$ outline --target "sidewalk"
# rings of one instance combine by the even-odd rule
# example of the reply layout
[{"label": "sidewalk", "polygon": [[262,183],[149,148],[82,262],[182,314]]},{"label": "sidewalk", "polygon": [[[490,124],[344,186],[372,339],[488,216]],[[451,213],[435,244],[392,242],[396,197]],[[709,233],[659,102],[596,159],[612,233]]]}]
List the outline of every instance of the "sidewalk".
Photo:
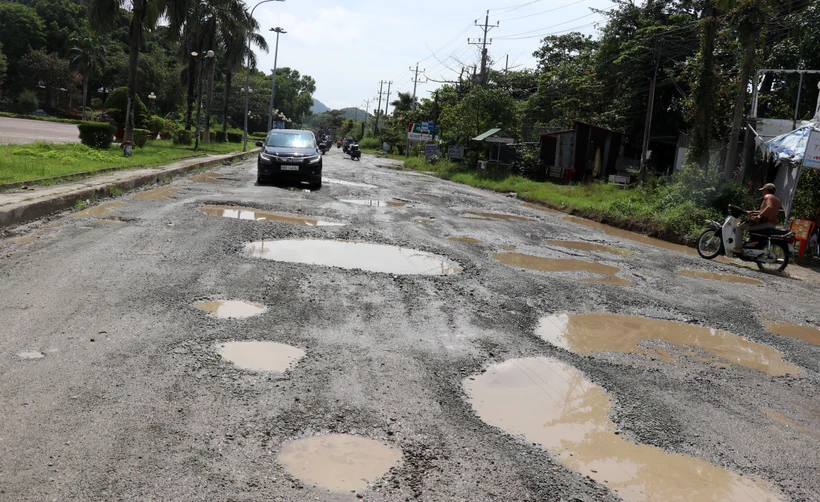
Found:
[{"label": "sidewalk", "polygon": [[108,197],[113,186],[125,191],[145,185],[156,183],[165,178],[179,175],[225,162],[230,163],[256,155],[257,149],[245,152],[188,159],[162,166],[132,170],[123,170],[63,183],[47,186],[34,186],[27,190],[15,189],[0,192],[0,227],[8,226],[32,220],[73,207],[78,200]]}]

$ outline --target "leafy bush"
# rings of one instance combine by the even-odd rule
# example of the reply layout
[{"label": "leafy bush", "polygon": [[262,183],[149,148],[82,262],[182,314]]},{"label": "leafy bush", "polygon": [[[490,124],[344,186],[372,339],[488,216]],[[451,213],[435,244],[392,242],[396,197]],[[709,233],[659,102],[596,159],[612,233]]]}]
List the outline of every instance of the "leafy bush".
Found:
[{"label": "leafy bush", "polygon": [[359,140],[359,145],[361,149],[376,150],[381,150],[381,141],[377,138],[371,137],[367,137]]},{"label": "leafy bush", "polygon": [[229,132],[227,134],[227,141],[231,143],[241,143],[243,140],[243,134],[241,133]]},{"label": "leafy bush", "polygon": [[227,141],[227,132],[223,131],[220,130],[213,133],[213,141],[219,143],[223,143]]},{"label": "leafy bush", "polygon": [[31,90],[25,90],[20,93],[17,103],[19,113],[27,114],[33,112],[39,108],[39,102],[35,92]]},{"label": "leafy bush", "polygon": [[[128,91],[127,87],[119,87],[112,90],[105,104],[109,110],[109,114],[117,123],[120,128],[125,128],[125,123],[126,109],[128,101]],[[135,108],[135,123],[136,127],[142,127],[147,113],[147,108],[144,103],[140,100],[139,96],[135,96],[136,100]]]},{"label": "leafy bush", "polygon": [[134,145],[139,148],[143,148],[146,145],[150,135],[153,134],[149,130],[145,129],[135,129],[133,138],[134,140]]},{"label": "leafy bush", "polygon": [[102,149],[108,149],[112,142],[116,127],[110,124],[95,122],[81,122],[78,126],[81,143],[91,148]]},{"label": "leafy bush", "polygon": [[28,157],[49,160],[53,159],[58,160],[60,164],[80,164],[97,161],[103,161],[107,158],[105,153],[82,144],[73,143],[63,144],[56,144],[41,142],[37,142],[20,146],[12,151],[13,156]]},{"label": "leafy bush", "polygon": [[176,132],[173,137],[173,145],[180,145],[189,146],[194,143],[193,136],[193,132],[181,129]]},{"label": "leafy bush", "polygon": [[155,137],[166,129],[166,120],[159,116],[153,115],[145,120],[144,124],[144,128],[151,132],[152,137]]}]

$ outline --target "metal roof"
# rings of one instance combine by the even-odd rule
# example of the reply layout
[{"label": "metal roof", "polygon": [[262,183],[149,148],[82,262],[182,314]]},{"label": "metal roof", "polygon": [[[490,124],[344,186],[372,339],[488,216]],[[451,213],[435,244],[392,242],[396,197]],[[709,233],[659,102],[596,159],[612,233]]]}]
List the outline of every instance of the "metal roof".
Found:
[{"label": "metal roof", "polygon": [[471,139],[474,141],[484,141],[493,136],[497,135],[498,133],[502,133],[502,137],[509,138],[511,137],[500,128],[493,128],[478,136]]}]

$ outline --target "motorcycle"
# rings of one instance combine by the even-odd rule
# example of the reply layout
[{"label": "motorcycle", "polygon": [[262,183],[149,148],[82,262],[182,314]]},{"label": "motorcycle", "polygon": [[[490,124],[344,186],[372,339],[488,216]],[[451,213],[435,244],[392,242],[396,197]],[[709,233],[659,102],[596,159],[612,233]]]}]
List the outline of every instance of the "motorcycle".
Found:
[{"label": "motorcycle", "polygon": [[337,149],[341,148],[342,144],[341,140],[338,140],[336,143]]},{"label": "motorcycle", "polygon": [[318,144],[320,150],[323,155],[327,152],[328,148],[328,145],[326,141],[323,140],[319,142],[319,146]]},{"label": "motorcycle", "polygon": [[759,269],[765,271],[782,271],[787,267],[790,257],[794,252],[795,234],[787,230],[775,229],[767,229],[750,231],[751,238],[742,244],[742,252],[738,255],[730,250],[740,247],[734,242],[735,230],[747,213],[741,208],[730,204],[728,211],[728,215],[722,224],[713,220],[707,223],[708,228],[699,237],[697,243],[697,252],[702,258],[711,260],[720,255],[756,263]]},{"label": "motorcycle", "polygon": [[350,141],[346,138],[345,138],[342,143],[342,150],[344,154],[349,154],[349,147]]},{"label": "motorcycle", "polygon": [[355,140],[347,146],[348,152],[352,160],[361,160],[361,152],[358,144]]}]

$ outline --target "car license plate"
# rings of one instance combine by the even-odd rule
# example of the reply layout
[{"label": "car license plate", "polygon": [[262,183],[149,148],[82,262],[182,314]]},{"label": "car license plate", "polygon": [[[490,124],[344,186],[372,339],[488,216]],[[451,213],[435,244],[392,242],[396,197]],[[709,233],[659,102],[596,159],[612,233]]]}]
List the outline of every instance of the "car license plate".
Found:
[{"label": "car license plate", "polygon": [[297,165],[282,165],[281,168],[282,171],[297,171],[299,170],[299,166]]}]

